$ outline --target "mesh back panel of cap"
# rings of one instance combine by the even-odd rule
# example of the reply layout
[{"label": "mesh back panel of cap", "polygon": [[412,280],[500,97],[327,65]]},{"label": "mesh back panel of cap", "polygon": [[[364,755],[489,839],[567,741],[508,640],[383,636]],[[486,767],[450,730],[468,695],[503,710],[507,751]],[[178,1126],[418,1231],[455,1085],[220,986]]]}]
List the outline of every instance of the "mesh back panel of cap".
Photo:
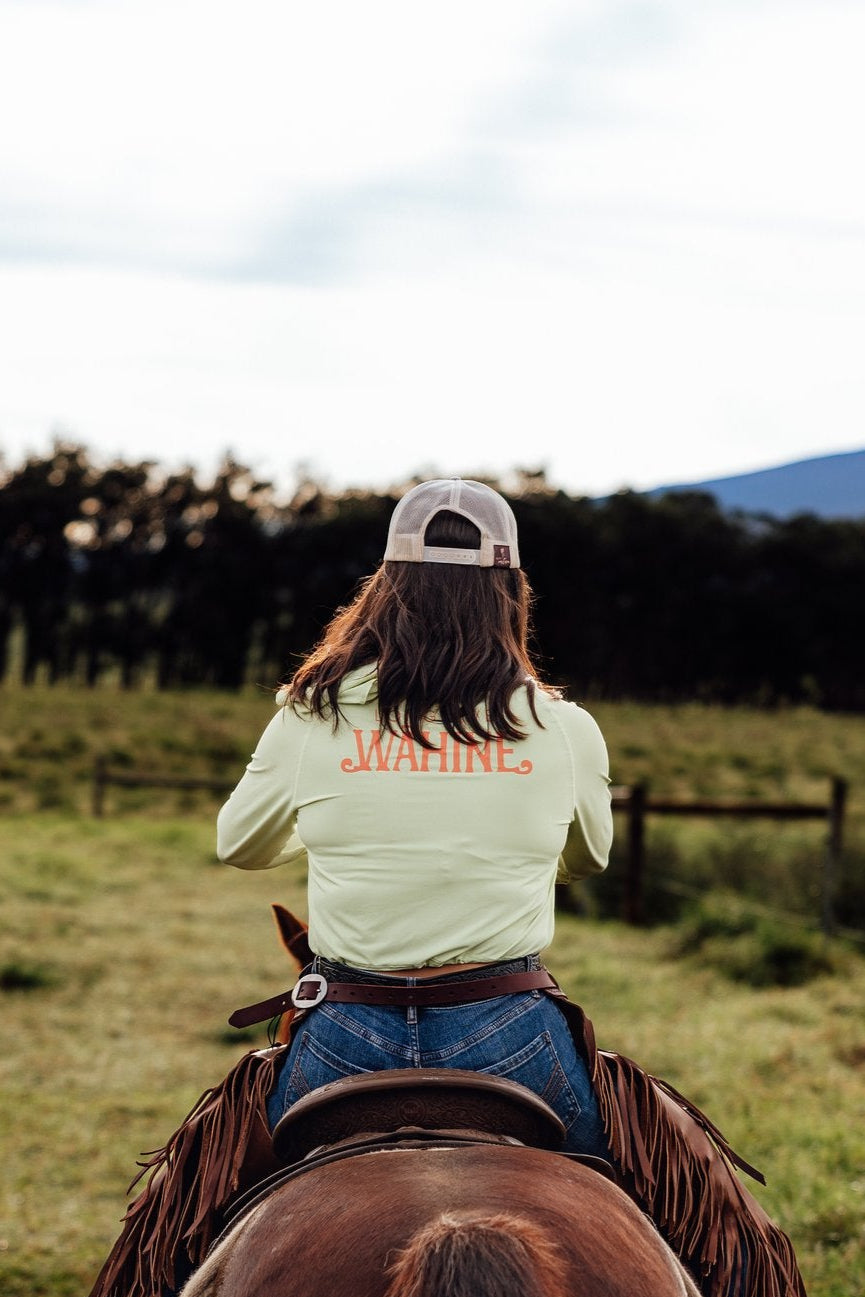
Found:
[{"label": "mesh back panel of cap", "polygon": [[487,489],[463,482],[459,495],[459,506],[473,517],[484,532],[501,541],[510,539],[513,544],[516,540],[516,526],[510,508],[501,496]]},{"label": "mesh back panel of cap", "polygon": [[399,513],[399,529],[404,534],[414,534],[423,527],[431,513],[449,507],[452,491],[452,483],[442,482],[433,490],[429,488],[415,495],[410,494],[398,505]]},{"label": "mesh back panel of cap", "polygon": [[468,515],[486,534],[498,537],[504,528],[506,536],[515,538],[515,528],[509,516],[509,510],[504,501],[490,490],[463,480],[455,482],[445,481],[435,484],[434,490],[429,483],[415,496],[404,497],[399,506],[399,531],[403,534],[413,534],[423,528],[430,517],[436,512],[449,509]]}]

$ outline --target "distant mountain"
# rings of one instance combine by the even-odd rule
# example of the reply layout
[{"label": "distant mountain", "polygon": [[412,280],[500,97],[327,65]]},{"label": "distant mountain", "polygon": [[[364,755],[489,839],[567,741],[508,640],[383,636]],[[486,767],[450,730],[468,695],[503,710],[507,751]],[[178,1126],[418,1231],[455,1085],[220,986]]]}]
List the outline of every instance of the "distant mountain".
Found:
[{"label": "distant mountain", "polygon": [[645,493],[653,497],[680,491],[702,491],[713,495],[725,511],[740,510],[750,513],[764,513],[781,518],[800,513],[810,513],[826,519],[865,518],[865,450],[853,452],[816,457],[754,472],[696,483],[662,486]]}]

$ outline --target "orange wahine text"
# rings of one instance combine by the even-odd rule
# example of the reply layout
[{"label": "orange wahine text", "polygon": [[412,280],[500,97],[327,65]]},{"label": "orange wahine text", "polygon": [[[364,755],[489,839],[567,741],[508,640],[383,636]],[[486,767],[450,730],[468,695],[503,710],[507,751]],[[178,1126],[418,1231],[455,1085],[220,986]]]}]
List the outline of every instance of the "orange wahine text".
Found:
[{"label": "orange wahine text", "polygon": [[344,773],[438,772],[443,773],[512,773],[522,775],[531,773],[533,766],[530,760],[511,762],[516,750],[501,738],[470,744],[457,742],[445,731],[423,731],[424,737],[432,743],[437,738],[437,746],[425,748],[408,736],[373,730],[365,731],[356,728],[353,732],[356,748],[356,758],[346,756],[339,765]]}]

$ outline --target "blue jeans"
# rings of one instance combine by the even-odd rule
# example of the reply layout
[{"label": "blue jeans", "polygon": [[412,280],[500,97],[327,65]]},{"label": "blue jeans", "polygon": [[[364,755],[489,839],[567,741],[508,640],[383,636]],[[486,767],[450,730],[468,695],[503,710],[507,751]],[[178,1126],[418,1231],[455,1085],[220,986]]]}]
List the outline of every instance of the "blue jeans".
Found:
[{"label": "blue jeans", "polygon": [[[541,991],[528,991],[467,1004],[425,1008],[323,1003],[310,1011],[299,1026],[277,1084],[268,1101],[268,1117],[272,1129],[292,1104],[318,1086],[358,1073],[408,1067],[459,1068],[503,1077],[520,1083],[540,1095],[558,1115],[566,1129],[565,1151],[610,1158],[609,1149],[596,1099],[584,1061],[576,1051],[567,1023],[555,1003]],[[317,958],[313,969],[331,980],[395,981],[380,975],[362,974]],[[456,975],[458,979],[540,968],[536,955],[524,959]]]}]

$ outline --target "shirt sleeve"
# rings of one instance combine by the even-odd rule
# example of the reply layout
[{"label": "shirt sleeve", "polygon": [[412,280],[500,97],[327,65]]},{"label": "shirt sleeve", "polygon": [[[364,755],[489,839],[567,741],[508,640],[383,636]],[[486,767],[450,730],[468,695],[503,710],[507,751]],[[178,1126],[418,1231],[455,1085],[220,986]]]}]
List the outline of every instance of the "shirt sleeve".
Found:
[{"label": "shirt sleeve", "polygon": [[265,730],[240,781],[220,811],[217,820],[217,856],[223,862],[246,870],[264,869],[305,859],[306,850],[296,831],[296,788],[300,757],[306,736],[303,724],[289,709],[281,708]]},{"label": "shirt sleeve", "polygon": [[589,713],[574,704],[569,704],[565,727],[571,748],[574,776],[574,817],[568,836],[567,852],[569,873],[572,878],[580,878],[603,871],[607,866],[613,838],[613,825],[607,748],[599,727]]}]

